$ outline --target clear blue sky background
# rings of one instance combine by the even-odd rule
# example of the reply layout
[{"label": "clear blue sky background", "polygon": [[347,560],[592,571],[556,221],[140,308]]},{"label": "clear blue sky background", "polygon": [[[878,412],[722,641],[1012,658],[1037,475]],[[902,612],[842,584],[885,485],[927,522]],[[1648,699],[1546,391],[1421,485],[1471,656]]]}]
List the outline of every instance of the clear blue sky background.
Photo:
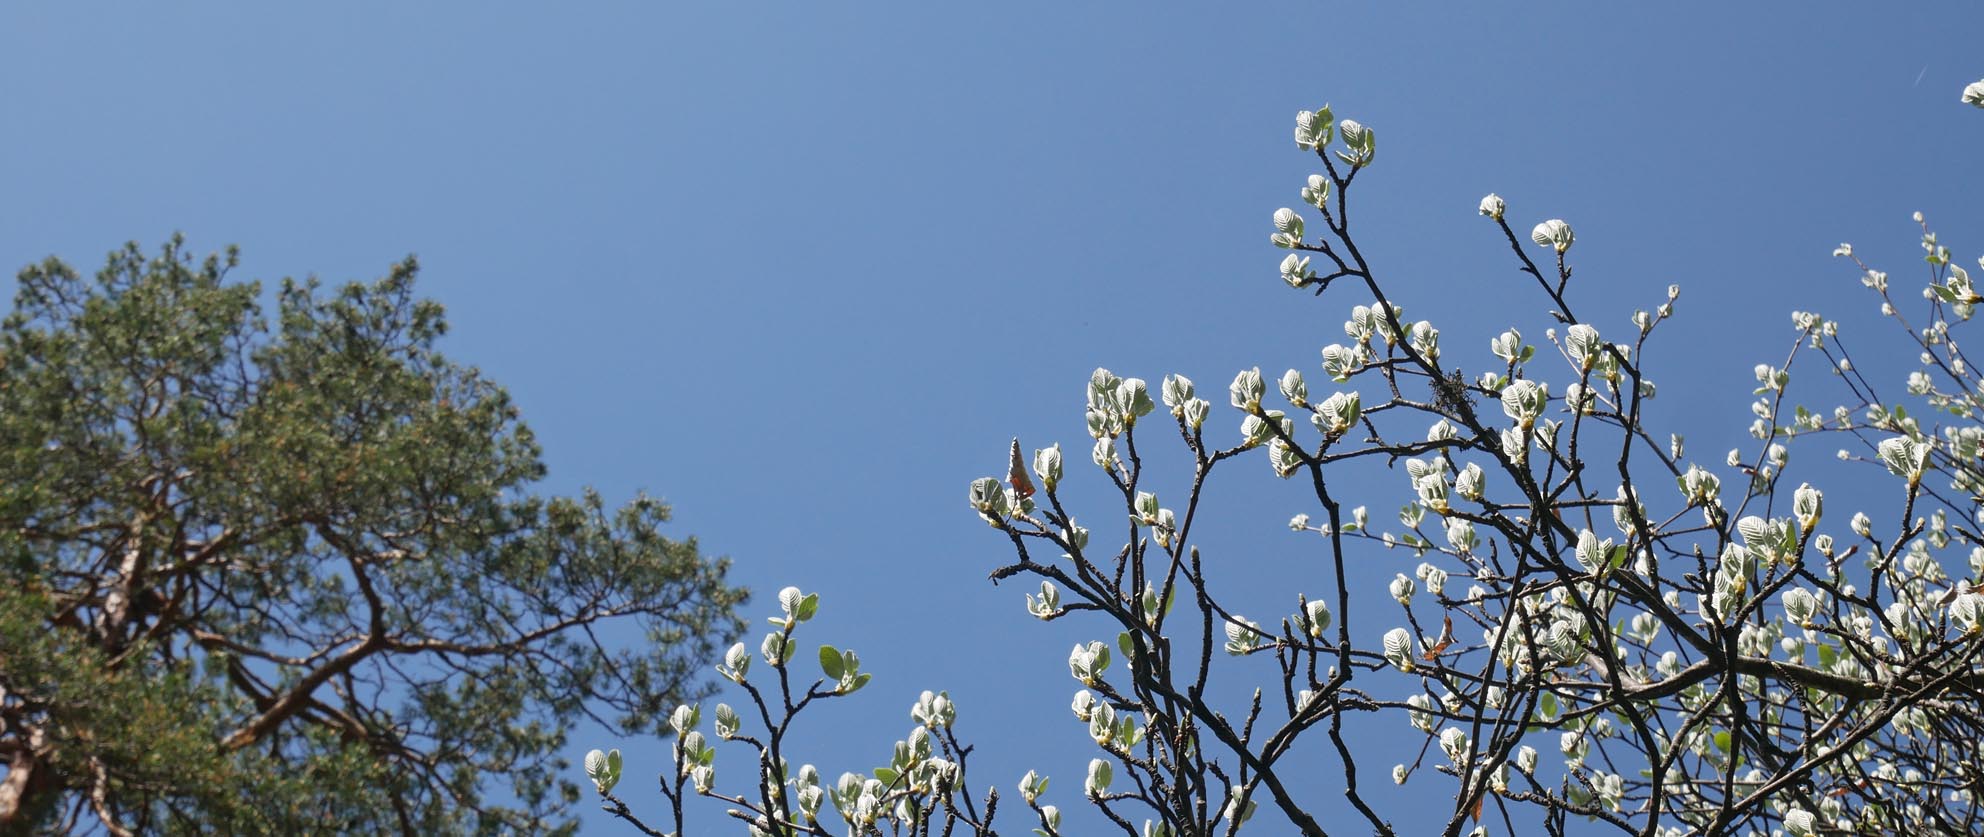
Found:
[{"label": "clear blue sky background", "polygon": [[[243,245],[242,277],[371,278],[411,251],[424,262],[423,290],[449,306],[449,352],[510,387],[546,448],[553,491],[654,492],[754,590],[757,631],[783,584],[821,592],[825,609],[808,638],[856,648],[877,678],[863,694],[820,711],[796,754],[830,776],[883,763],[919,689],[949,688],[978,751],[972,784],[1010,789],[1028,766],[1055,777],[1051,798],[1073,812],[1090,746],[1069,712],[1068,645],[1115,633],[1071,619],[1043,627],[1022,613],[1021,586],[984,580],[1009,549],[964,507],[966,481],[1001,469],[1008,439],[1063,444],[1083,463],[1082,385],[1096,365],[1152,380],[1180,371],[1217,395],[1239,368],[1315,369],[1356,294],[1313,299],[1279,284],[1268,222],[1313,166],[1290,142],[1293,112],[1327,103],[1378,131],[1378,162],[1353,191],[1363,242],[1399,301],[1445,330],[1448,357],[1484,369],[1487,338],[1513,324],[1538,337],[1549,322],[1475,202],[1499,191],[1518,229],[1558,216],[1577,228],[1575,304],[1607,329],[1681,284],[1680,318],[1652,354],[1663,412],[1709,464],[1744,437],[1751,365],[1784,356],[1792,307],[1863,316],[1871,304],[1831,247],[1848,239],[1913,282],[1919,255],[1908,213],[1923,209],[1968,263],[1984,241],[1984,114],[1955,103],[1961,86],[1984,76],[1975,4],[905,4],[38,4],[0,12],[0,262],[18,266],[54,253],[86,267],[129,238],[151,245],[180,230],[201,250]],[[1254,461],[1218,483],[1203,541],[1237,610],[1266,617],[1293,609],[1291,589],[1326,590],[1315,549],[1282,525],[1310,505]],[[1367,775],[1402,827],[1423,827],[1384,781],[1404,720],[1369,726]],[[1389,626],[1382,584],[1417,561],[1379,553],[1356,570],[1370,603],[1353,624],[1369,637]],[[666,743],[628,740],[628,798],[658,818],[651,782]],[[1327,759],[1302,787],[1325,823],[1355,834]],[[1406,500],[1402,476],[1366,492],[1378,519]],[[743,789],[743,750],[723,749],[719,781]],[[694,833],[728,833],[733,826],[706,809]],[[1116,514],[1089,493],[1089,518]],[[572,751],[612,743],[583,733]],[[623,829],[589,812],[599,834]]]}]

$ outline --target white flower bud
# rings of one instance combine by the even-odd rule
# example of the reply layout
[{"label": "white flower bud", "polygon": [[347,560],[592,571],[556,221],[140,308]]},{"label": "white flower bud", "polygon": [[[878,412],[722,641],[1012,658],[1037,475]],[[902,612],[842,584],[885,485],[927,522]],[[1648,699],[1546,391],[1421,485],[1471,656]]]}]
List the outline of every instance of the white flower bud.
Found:
[{"label": "white flower bud", "polygon": [[1253,413],[1259,410],[1261,399],[1265,392],[1265,385],[1259,367],[1239,372],[1229,387],[1230,402],[1234,407],[1246,412]]},{"label": "white flower bud", "polygon": [[1390,630],[1383,636],[1382,643],[1384,657],[1398,670],[1409,673],[1416,668],[1412,656],[1412,636],[1408,629],[1401,627]]},{"label": "white flower bud", "polygon": [[1113,779],[1113,767],[1108,761],[1098,758],[1091,761],[1088,770],[1085,785],[1085,792],[1088,797],[1093,798],[1100,797],[1106,793]]},{"label": "white flower bud", "polygon": [[1272,217],[1276,232],[1271,238],[1271,243],[1278,247],[1292,249],[1301,244],[1304,238],[1304,223],[1302,217],[1292,209],[1284,207],[1277,210]]},{"label": "white flower bud", "polygon": [[1817,598],[1809,590],[1794,587],[1785,590],[1781,597],[1786,616],[1792,623],[1800,627],[1809,629],[1814,627],[1813,618],[1817,608]]},{"label": "white flower bud", "polygon": [[1325,105],[1316,111],[1300,111],[1296,117],[1295,140],[1299,148],[1318,149],[1326,145],[1331,141],[1334,127],[1334,116],[1329,106]]},{"label": "white flower bud", "polygon": [[1401,573],[1396,575],[1395,579],[1389,584],[1389,590],[1391,597],[1402,605],[1409,605],[1416,586],[1413,579]]},{"label": "white flower bud", "polygon": [[741,683],[747,675],[752,659],[745,644],[738,641],[726,652],[724,665],[718,668],[718,672],[734,682]]},{"label": "white flower bud", "polygon": [[1311,174],[1307,179],[1307,184],[1300,191],[1301,199],[1307,204],[1327,211],[1331,185],[1330,181],[1321,174]]},{"label": "white flower bud", "polygon": [[1538,245],[1552,247],[1557,254],[1564,254],[1574,242],[1574,233],[1567,223],[1559,219],[1552,219],[1536,225],[1532,231],[1531,240]]}]

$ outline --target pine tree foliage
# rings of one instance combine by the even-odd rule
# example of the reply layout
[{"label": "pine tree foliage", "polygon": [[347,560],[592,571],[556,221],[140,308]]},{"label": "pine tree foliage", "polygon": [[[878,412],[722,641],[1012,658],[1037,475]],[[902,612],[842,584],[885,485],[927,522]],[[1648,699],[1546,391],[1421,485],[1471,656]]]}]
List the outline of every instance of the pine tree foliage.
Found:
[{"label": "pine tree foliage", "polygon": [[[645,496],[613,509],[595,494],[544,498],[531,489],[546,474],[538,446],[503,389],[436,350],[447,329],[440,305],[415,297],[412,259],[375,282],[327,289],[315,281],[283,281],[265,318],[261,286],[227,279],[234,252],[196,261],[176,237],[153,256],[128,245],[91,279],[53,259],[20,272],[15,309],[0,328],[0,817],[0,828],[125,833],[443,833],[570,831],[569,806],[579,795],[558,755],[569,727],[589,717],[633,732],[655,728],[658,709],[707,693],[697,665],[742,629],[731,612],[744,593],[725,584],[726,561],[702,557],[694,540],[662,536],[668,506]],[[608,622],[639,627],[632,648],[601,638]]]}]

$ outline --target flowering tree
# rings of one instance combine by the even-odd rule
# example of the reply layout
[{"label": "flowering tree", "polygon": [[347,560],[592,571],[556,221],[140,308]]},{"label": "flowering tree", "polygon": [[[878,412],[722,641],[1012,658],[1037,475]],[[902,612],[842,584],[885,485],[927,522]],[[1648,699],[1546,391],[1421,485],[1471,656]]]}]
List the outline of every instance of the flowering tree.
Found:
[{"label": "flowering tree", "polygon": [[[1656,391],[1642,365],[1680,295],[1677,287],[1618,330],[1596,326],[1573,299],[1571,225],[1547,219],[1520,237],[1502,197],[1484,197],[1478,211],[1507,238],[1510,264],[1531,280],[1551,319],[1537,343],[1513,326],[1490,343],[1486,374],[1463,376],[1432,322],[1410,320],[1358,246],[1348,215],[1350,187],[1376,157],[1373,130],[1324,108],[1298,114],[1294,137],[1322,166],[1299,192],[1320,228],[1292,208],[1273,213],[1284,282],[1349,305],[1344,341],[1321,347],[1321,385],[1294,368],[1274,379],[1245,369],[1226,387],[1239,435],[1220,430],[1213,404],[1184,376],[1163,377],[1155,401],[1145,380],[1097,370],[1087,384],[1090,479],[1106,481],[1121,505],[1080,519],[1122,521],[1112,537],[1082,524],[1061,491],[1076,475],[1057,444],[1025,457],[1015,441],[1006,475],[973,481],[969,504],[1014,550],[991,577],[1039,580],[1026,608],[1040,620],[1083,619],[1101,638],[1072,649],[1073,713],[1097,747],[1081,795],[1125,835],[1233,835],[1251,818],[1281,818],[1305,836],[1326,833],[1317,812],[1347,803],[1378,834],[1396,833],[1389,817],[1365,799],[1372,753],[1353,752],[1345,721],[1375,715],[1419,742],[1386,778],[1447,797],[1444,833],[1564,833],[1602,823],[1632,834],[1978,833],[1984,649],[1984,514],[1984,378],[1964,357],[1957,334],[1984,296],[1926,225],[1924,301],[1905,314],[1884,273],[1839,247],[1920,356],[1899,398],[1858,371],[1835,321],[1795,311],[1789,356],[1757,367],[1752,444],[1706,465],[1642,417]],[[772,671],[755,680],[742,643],[719,670],[749,693],[751,708],[716,707],[715,734],[756,752],[753,788],[733,795],[714,791],[714,753],[691,706],[676,710],[675,777],[662,785],[680,833],[685,783],[729,803],[754,834],[992,833],[999,793],[972,796],[949,697],[925,693],[890,765],[825,784],[813,765],[788,770],[779,743],[798,712],[866,683],[853,652],[820,648],[821,679],[794,678],[794,629],[813,614],[817,600],[788,589],[759,654]],[[1220,603],[1194,537],[1203,492],[1214,469],[1261,459],[1314,505],[1289,526],[1319,536],[1323,572],[1294,580],[1286,617],[1254,621]],[[1851,493],[1891,520],[1827,510],[1826,495],[1792,468],[1792,449],[1813,435],[1839,442],[1839,457],[1890,479]],[[1384,591],[1353,589],[1345,564],[1371,547],[1411,551],[1423,562]],[[1360,462],[1393,469],[1404,505],[1394,524],[1375,521],[1350,495],[1374,490],[1343,475]],[[1280,675],[1239,706],[1219,705],[1215,683],[1236,673],[1223,657],[1271,657]],[[1183,497],[1156,496],[1157,435],[1183,448],[1190,483]],[[1037,834],[1061,835],[1059,810],[1040,801],[1047,781],[1030,772],[1017,787]],[[620,775],[617,751],[587,761],[610,811],[640,822],[610,791]],[[1297,742],[1320,737],[1337,757],[1341,782],[1317,782]],[[1791,387],[1815,361],[1832,372],[1833,386]],[[1983,81],[1964,90],[1964,101],[1984,107]],[[820,818],[828,800],[843,822]]]}]

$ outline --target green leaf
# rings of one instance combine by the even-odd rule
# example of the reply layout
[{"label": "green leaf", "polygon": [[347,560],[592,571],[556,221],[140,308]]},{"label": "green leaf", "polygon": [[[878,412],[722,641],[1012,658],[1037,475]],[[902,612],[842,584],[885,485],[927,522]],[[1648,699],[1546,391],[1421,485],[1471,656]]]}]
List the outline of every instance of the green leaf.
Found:
[{"label": "green leaf", "polygon": [[819,650],[819,661],[822,669],[827,678],[833,680],[840,680],[844,671],[842,657],[840,651],[831,645],[822,645]]}]

